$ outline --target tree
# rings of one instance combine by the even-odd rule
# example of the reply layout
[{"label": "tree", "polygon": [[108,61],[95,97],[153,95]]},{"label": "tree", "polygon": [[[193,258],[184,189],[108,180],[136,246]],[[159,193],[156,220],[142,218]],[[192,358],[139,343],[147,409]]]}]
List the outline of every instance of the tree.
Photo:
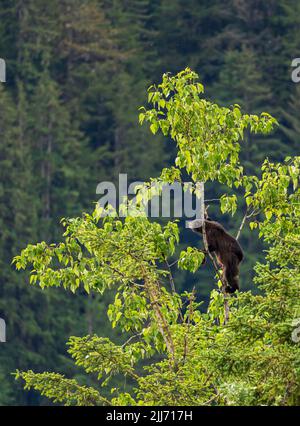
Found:
[{"label": "tree", "polygon": [[[13,401],[12,379],[7,377],[8,371],[12,371],[15,365],[24,366],[24,360],[29,358],[33,363],[33,354],[28,343],[32,341],[33,335],[38,336],[40,329],[33,314],[29,319],[22,309],[27,300],[30,292],[33,300],[38,300],[37,306],[43,307],[43,296],[32,289],[31,293],[27,285],[19,288],[23,278],[11,273],[11,261],[16,250],[24,248],[29,239],[36,242],[36,235],[33,231],[35,227],[37,219],[34,208],[34,195],[32,191],[32,177],[30,173],[31,155],[27,145],[23,143],[23,120],[27,115],[23,108],[25,101],[21,85],[17,106],[12,97],[5,87],[1,86],[0,90],[1,120],[0,174],[1,182],[0,200],[1,212],[0,216],[1,230],[1,241],[0,246],[1,260],[0,265],[1,269],[0,290],[0,317],[5,319],[7,326],[7,336],[15,336],[12,345],[5,345],[1,350],[1,376],[6,380],[3,380],[3,392],[0,397],[0,405],[7,403],[6,395],[11,395],[8,403]],[[20,358],[20,362],[16,362],[16,352]],[[38,308],[36,314],[37,318],[41,312]],[[22,338],[27,343],[21,344]],[[28,327],[23,327],[27,321]]]},{"label": "tree", "polygon": [[[68,343],[70,353],[78,366],[83,367],[87,373],[97,374],[104,387],[113,375],[125,375],[135,382],[135,391],[130,393],[112,388],[113,398],[109,399],[102,395],[97,388],[87,387],[56,373],[17,372],[16,377],[24,380],[26,389],[34,388],[55,401],[71,405],[297,405],[300,400],[299,375],[299,345],[291,339],[293,318],[300,315],[299,292],[300,272],[299,255],[300,227],[299,191],[300,157],[287,158],[283,164],[263,163],[261,177],[245,175],[239,161],[240,142],[245,131],[269,133],[277,122],[268,114],[263,112],[260,116],[243,114],[237,105],[231,108],[221,107],[201,97],[203,86],[196,81],[198,75],[187,69],[173,77],[165,73],[161,84],[150,87],[148,100],[154,107],[140,113],[140,122],[149,121],[151,132],[156,133],[159,129],[177,143],[178,154],[173,167],[163,170],[158,183],[178,180],[184,168],[195,182],[217,180],[231,189],[233,185],[243,188],[245,198],[252,220],[250,228],[259,228],[260,235],[269,245],[265,263],[258,263],[256,267],[256,280],[263,292],[256,296],[247,290],[231,297],[215,289],[211,293],[210,303],[206,313],[201,314],[195,292],[179,294],[168,289],[171,272],[163,266],[176,249],[179,239],[179,231],[176,222],[169,222],[164,226],[150,221],[140,207],[153,194],[147,184],[139,190],[136,204],[130,203],[133,214],[122,221],[115,211],[103,217],[103,209],[97,207],[92,215],[85,214],[80,218],[65,220],[66,229],[64,243],[48,245],[44,242],[29,246],[14,260],[18,270],[31,266],[31,283],[43,287],[61,286],[74,292],[83,286],[87,292],[105,292],[111,288],[117,290],[114,301],[107,310],[112,326],[130,333],[131,337],[119,346],[107,338],[90,335],[83,337],[71,337]],[[203,252],[191,247],[179,254],[178,268],[196,271],[202,264]],[[221,202],[222,211],[236,211],[236,197],[224,193]],[[140,362],[148,357],[152,361],[138,373]],[[223,285],[215,271],[218,285]],[[258,211],[264,219],[259,220]]]},{"label": "tree", "polygon": [[[287,110],[283,110],[282,113],[284,119],[284,123],[281,128],[281,129],[286,141],[288,142],[288,146],[294,151],[296,151],[299,141],[300,122],[299,120],[298,113],[300,105],[299,97],[300,89],[299,85],[295,85],[295,90],[293,91],[289,101]],[[284,150],[285,154],[288,155],[287,149]]]},{"label": "tree", "polygon": [[[17,390],[10,372],[17,367],[23,369],[29,365],[43,369],[53,368],[59,364],[61,371],[74,375],[74,368],[69,365],[64,353],[58,349],[70,334],[76,330],[89,331],[97,322],[94,318],[94,303],[92,299],[87,301],[79,294],[74,296],[61,292],[36,292],[37,288],[26,286],[24,277],[15,273],[11,266],[13,255],[26,246],[29,239],[33,242],[43,238],[48,242],[59,237],[57,220],[64,214],[77,215],[90,200],[97,182],[90,174],[90,156],[92,152],[88,144],[88,138],[79,128],[78,112],[71,95],[69,79],[62,74],[63,65],[68,55],[75,61],[83,60],[65,41],[65,31],[66,9],[62,10],[66,2],[55,2],[50,6],[43,0],[34,1],[29,0],[15,4],[9,0],[2,5],[1,15],[5,17],[1,22],[1,33],[6,34],[3,45],[9,67],[7,84],[1,88],[1,193],[0,197],[1,209],[0,219],[2,227],[0,249],[1,253],[0,304],[1,317],[6,319],[9,344],[1,346],[1,375],[2,379],[0,404],[38,404],[41,400],[36,393],[25,394]],[[92,60],[103,60],[98,48],[97,56],[92,51],[100,32],[94,32],[92,41],[83,31],[81,26],[76,26],[80,34],[76,33],[77,48],[84,46],[89,49]],[[88,19],[86,8],[78,8],[74,19],[86,23]],[[91,3],[90,15],[99,23],[101,19]],[[74,66],[69,66],[70,72],[74,72]],[[9,28],[17,28],[12,33]],[[103,27],[101,34],[105,34]]]}]

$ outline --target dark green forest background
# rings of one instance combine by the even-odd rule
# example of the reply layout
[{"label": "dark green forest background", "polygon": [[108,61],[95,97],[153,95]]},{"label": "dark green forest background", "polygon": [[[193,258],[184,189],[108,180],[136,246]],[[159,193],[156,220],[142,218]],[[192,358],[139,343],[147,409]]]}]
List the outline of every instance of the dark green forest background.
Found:
[{"label": "dark green forest background", "polygon": [[[168,71],[176,72],[188,66],[198,73],[209,97],[223,104],[239,103],[245,112],[268,111],[278,119],[280,127],[270,138],[246,138],[242,156],[244,166],[253,172],[257,171],[264,157],[279,160],[288,155],[299,154],[300,126],[300,86],[291,81],[291,60],[300,56],[300,0],[85,0],[0,0],[0,56],[7,61],[7,82],[0,85],[0,316],[7,322],[7,343],[0,345],[0,405],[18,405],[45,404],[44,400],[33,392],[24,392],[11,375],[14,369],[61,372],[72,378],[81,376],[67,357],[65,342],[70,335],[83,335],[94,332],[103,335],[110,334],[104,310],[110,301],[90,296],[67,294],[60,289],[45,291],[29,286],[27,276],[14,271],[10,260],[28,244],[43,240],[50,242],[58,241],[62,232],[59,218],[80,215],[83,210],[90,211],[97,199],[96,185],[103,180],[116,180],[119,173],[128,173],[128,182],[157,176],[160,170],[172,160],[172,146],[138,125],[138,106],[145,104],[147,87]],[[247,259],[242,268],[241,289],[252,288],[252,267],[262,248],[254,237],[249,238],[245,229],[241,240]],[[195,286],[199,295],[206,298],[212,286],[212,276],[207,269],[192,277],[182,272],[177,276],[180,289]],[[238,220],[217,216],[234,233],[238,226]],[[217,189],[210,185],[208,197],[218,197]],[[192,238],[183,230],[183,238]]]}]

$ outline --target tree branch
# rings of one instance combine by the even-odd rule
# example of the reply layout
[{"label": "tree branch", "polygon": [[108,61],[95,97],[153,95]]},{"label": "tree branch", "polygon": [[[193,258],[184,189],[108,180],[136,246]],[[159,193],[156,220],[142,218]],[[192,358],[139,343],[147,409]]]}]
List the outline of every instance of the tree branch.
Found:
[{"label": "tree branch", "polygon": [[249,210],[248,205],[245,212],[245,213],[239,228],[236,236],[236,240],[238,240],[242,230],[245,224],[247,218],[248,212],[248,208]]}]

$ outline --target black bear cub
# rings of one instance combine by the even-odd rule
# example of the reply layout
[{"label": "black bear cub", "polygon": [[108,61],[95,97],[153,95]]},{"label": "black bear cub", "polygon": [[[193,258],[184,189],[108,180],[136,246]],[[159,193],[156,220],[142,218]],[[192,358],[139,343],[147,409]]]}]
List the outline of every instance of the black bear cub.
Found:
[{"label": "black bear cub", "polygon": [[[225,289],[227,293],[233,293],[239,289],[239,265],[244,257],[242,249],[237,240],[228,233],[221,224],[212,220],[208,217],[205,218],[205,229],[209,253],[215,253],[220,267],[222,268],[223,273],[223,277],[228,285]],[[196,220],[196,221],[191,222],[190,227],[193,231],[202,234],[202,227],[201,222]]]}]

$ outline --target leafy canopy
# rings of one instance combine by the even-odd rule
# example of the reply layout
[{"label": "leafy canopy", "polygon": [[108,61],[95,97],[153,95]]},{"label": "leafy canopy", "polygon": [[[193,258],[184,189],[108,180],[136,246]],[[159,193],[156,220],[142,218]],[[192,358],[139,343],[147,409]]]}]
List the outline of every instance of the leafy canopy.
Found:
[{"label": "leafy canopy", "polygon": [[[140,211],[135,215],[121,219],[116,212],[105,217],[101,216],[102,211],[97,207],[94,212],[75,219],[64,219],[64,243],[48,245],[44,242],[28,246],[14,261],[17,269],[31,268],[30,283],[42,287],[63,286],[66,290],[77,291],[82,287],[88,292],[105,292],[113,288],[115,297],[107,312],[111,325],[131,336],[120,346],[106,338],[97,336],[71,337],[68,343],[69,351],[75,362],[89,374],[95,374],[103,387],[109,387],[110,378],[115,375],[127,376],[132,384],[130,393],[118,388],[110,388],[111,398],[103,397],[100,387],[93,390],[55,373],[17,372],[16,377],[24,380],[26,389],[33,388],[57,402],[70,405],[297,405],[300,401],[300,368],[299,343],[292,341],[293,319],[300,317],[300,193],[299,189],[300,157],[288,158],[281,164],[274,164],[266,160],[261,167],[261,176],[245,176],[239,157],[245,131],[266,134],[272,130],[277,121],[268,114],[254,115],[243,114],[238,104],[226,109],[202,97],[203,88],[194,72],[187,69],[174,76],[165,74],[160,85],[150,87],[148,98],[151,108],[142,108],[139,118],[141,123],[148,122],[153,133],[160,131],[175,142],[178,150],[174,166],[163,170],[157,182],[173,182],[181,179],[182,172],[186,171],[194,183],[217,181],[229,190],[220,198],[221,211],[234,213],[237,208],[237,198],[232,188],[239,188],[248,206],[244,224],[250,222],[251,229],[258,228],[260,237],[268,244],[265,263],[257,263],[255,281],[261,289],[261,293],[239,292],[228,299],[229,320],[225,322],[224,295],[216,289],[212,290],[207,312],[201,313],[195,292],[176,293],[172,270],[177,267],[194,272],[202,266],[203,254],[198,248],[190,247],[178,254],[178,263],[169,264],[179,242],[179,230],[176,222],[170,222],[163,226],[150,220]],[[139,189],[138,203],[152,197],[151,189],[148,185]]]}]

